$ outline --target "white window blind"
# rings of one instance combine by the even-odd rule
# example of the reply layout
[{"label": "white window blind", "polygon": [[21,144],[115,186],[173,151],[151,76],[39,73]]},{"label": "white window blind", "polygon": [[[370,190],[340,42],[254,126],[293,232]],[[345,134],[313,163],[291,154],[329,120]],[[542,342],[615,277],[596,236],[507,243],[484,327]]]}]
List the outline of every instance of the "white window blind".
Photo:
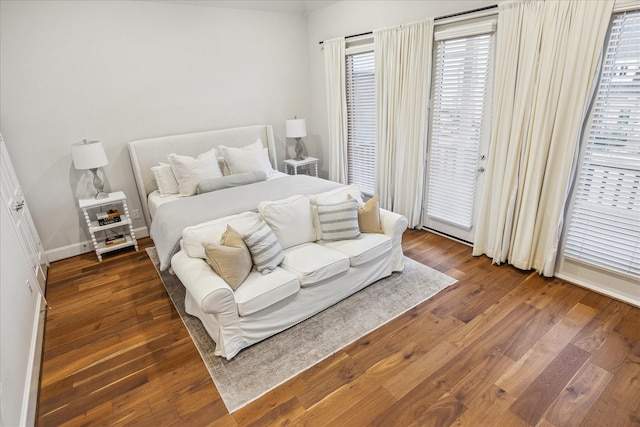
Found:
[{"label": "white window blind", "polygon": [[610,36],[603,59],[600,80],[592,109],[591,125],[585,133],[585,143],[583,163],[577,179],[577,187],[564,252],[566,257],[625,274],[640,276],[640,10],[615,15],[611,25]]},{"label": "white window blind", "polygon": [[479,148],[482,135],[482,126],[488,83],[493,35],[489,34],[459,37],[437,41],[434,63],[432,116],[429,164],[428,168],[429,180],[427,215],[468,229],[472,228]]},{"label": "white window blind", "polygon": [[373,195],[375,191],[375,122],[376,118],[375,99],[375,84],[374,51],[347,55],[346,62],[346,89],[347,111],[347,146],[348,168],[348,183],[357,184],[363,193]]}]

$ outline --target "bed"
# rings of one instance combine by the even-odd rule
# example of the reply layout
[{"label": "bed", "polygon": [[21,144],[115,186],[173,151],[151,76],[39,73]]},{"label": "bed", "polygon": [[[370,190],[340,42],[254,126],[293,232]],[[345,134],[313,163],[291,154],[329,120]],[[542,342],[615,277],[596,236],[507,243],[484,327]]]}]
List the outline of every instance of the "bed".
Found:
[{"label": "bed", "polygon": [[[326,180],[304,175],[290,176],[278,171],[273,129],[269,124],[242,127],[145,139],[130,142],[128,146],[132,166],[141,202],[145,220],[157,250],[160,261],[160,270],[169,269],[171,257],[177,252],[184,227],[246,211],[256,211],[259,203],[265,200],[276,200],[295,195],[312,195],[333,189],[341,185]],[[265,179],[242,181],[226,187],[186,196],[182,194],[159,194],[157,169],[167,166],[169,156],[182,156],[196,159],[215,151],[219,167],[225,177],[233,178],[245,175],[251,171],[239,172],[227,164],[233,153],[236,157],[240,150],[261,142],[266,166]],[[203,179],[208,183],[222,181],[216,177]],[[202,181],[198,183],[198,190],[203,185]],[[228,154],[226,160],[222,154]]]}]

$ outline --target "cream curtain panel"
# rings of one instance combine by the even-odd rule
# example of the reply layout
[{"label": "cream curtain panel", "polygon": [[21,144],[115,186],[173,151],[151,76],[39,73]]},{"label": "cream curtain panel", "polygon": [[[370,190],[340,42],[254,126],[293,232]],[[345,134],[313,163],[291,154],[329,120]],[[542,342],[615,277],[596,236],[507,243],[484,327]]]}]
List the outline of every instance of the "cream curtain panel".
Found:
[{"label": "cream curtain panel", "polygon": [[429,85],[431,78],[431,61],[433,30],[433,21],[430,20],[374,31],[375,66],[376,82],[376,191],[379,195],[381,206],[407,217],[410,227],[419,226],[423,197],[425,153],[428,118]]},{"label": "cream curtain panel", "polygon": [[586,109],[588,95],[593,81],[613,8],[613,1],[523,1],[500,3],[499,8],[495,84],[491,146],[477,224],[473,255],[487,254],[496,263],[508,262],[521,269],[534,269],[546,276],[553,276],[563,219],[563,212],[570,183],[573,162]]},{"label": "cream curtain panel", "polygon": [[327,114],[329,129],[329,156],[328,160],[329,170],[329,179],[343,184],[347,184],[347,156],[346,133],[346,104],[345,81],[345,37],[324,41],[325,86],[327,103]]}]

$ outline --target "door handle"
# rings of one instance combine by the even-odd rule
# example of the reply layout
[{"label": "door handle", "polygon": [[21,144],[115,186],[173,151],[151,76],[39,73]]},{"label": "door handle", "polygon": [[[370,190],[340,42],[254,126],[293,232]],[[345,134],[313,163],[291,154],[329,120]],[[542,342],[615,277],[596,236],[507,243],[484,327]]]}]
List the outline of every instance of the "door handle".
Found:
[{"label": "door handle", "polygon": [[23,209],[25,203],[24,200],[19,202],[15,202],[11,205],[11,209],[16,210],[14,211],[18,212],[22,209]]}]

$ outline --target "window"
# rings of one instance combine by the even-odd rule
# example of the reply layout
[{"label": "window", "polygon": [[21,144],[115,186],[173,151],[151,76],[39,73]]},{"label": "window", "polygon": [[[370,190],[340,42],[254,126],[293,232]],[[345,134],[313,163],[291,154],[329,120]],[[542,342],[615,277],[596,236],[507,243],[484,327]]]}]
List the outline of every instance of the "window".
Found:
[{"label": "window", "polygon": [[564,250],[565,257],[626,275],[640,276],[640,10],[614,15],[603,60],[599,84],[593,101],[590,120],[583,137],[582,165],[578,172],[574,200]]},{"label": "window", "polygon": [[348,183],[358,185],[363,193],[373,195],[375,190],[375,140],[376,124],[374,51],[346,55],[346,91],[347,113],[347,145]]},{"label": "window", "polygon": [[487,152],[490,135],[490,93],[491,87],[493,32],[495,28],[495,20],[435,32],[436,41],[433,66],[431,128],[428,159],[428,177],[425,226],[440,231],[467,241],[471,241],[478,195],[478,175]]}]

